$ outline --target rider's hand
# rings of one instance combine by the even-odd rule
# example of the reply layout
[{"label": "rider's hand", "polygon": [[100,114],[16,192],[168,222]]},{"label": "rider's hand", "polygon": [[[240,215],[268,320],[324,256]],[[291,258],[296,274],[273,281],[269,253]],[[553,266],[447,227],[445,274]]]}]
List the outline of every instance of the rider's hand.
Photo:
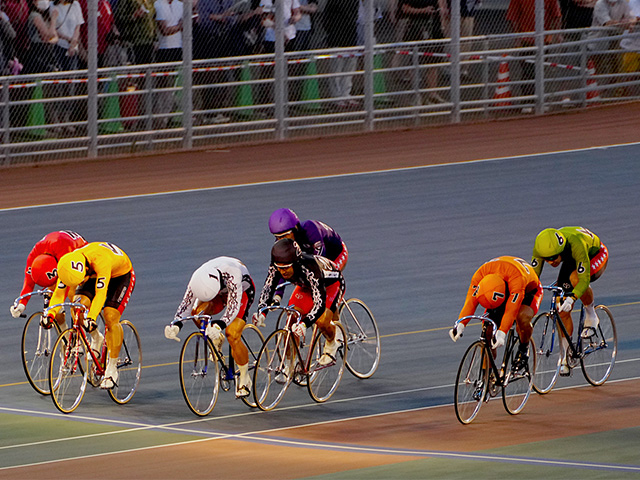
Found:
[{"label": "rider's hand", "polygon": [[258,327],[263,327],[266,325],[265,322],[266,317],[263,313],[257,312],[253,314],[252,319],[253,324]]},{"label": "rider's hand", "polygon": [[276,296],[275,294],[271,303],[272,306],[279,306],[281,302],[282,298],[281,296],[276,294]]},{"label": "rider's hand", "polygon": [[566,297],[559,309],[559,311],[564,312],[571,312],[575,300],[573,297],[569,296],[570,297]]},{"label": "rider's hand", "polygon": [[40,324],[43,328],[48,330],[49,329],[53,327],[54,317],[53,315],[49,315],[45,317],[43,314],[40,321]]},{"label": "rider's hand", "polygon": [[165,328],[164,333],[166,338],[172,340],[179,342],[181,341],[179,337],[177,336],[181,328],[177,325],[166,325]]},{"label": "rider's hand", "polygon": [[499,330],[495,333],[494,339],[493,337],[492,342],[492,349],[496,349],[504,345],[506,337],[506,335],[503,331]]},{"label": "rider's hand", "polygon": [[459,323],[457,326],[449,330],[449,335],[453,342],[456,342],[463,334],[464,328],[465,330],[465,326],[463,323]]},{"label": "rider's hand", "polygon": [[20,303],[16,306],[11,305],[10,310],[10,311],[13,318],[17,318],[20,317],[25,310],[25,305]]},{"label": "rider's hand", "polygon": [[304,339],[306,334],[306,326],[303,322],[299,322],[299,323],[294,324],[291,329],[292,333],[298,337],[300,339]]},{"label": "rider's hand", "polygon": [[97,327],[97,323],[95,319],[89,318],[85,318],[84,323],[85,329],[89,332],[93,332]]}]

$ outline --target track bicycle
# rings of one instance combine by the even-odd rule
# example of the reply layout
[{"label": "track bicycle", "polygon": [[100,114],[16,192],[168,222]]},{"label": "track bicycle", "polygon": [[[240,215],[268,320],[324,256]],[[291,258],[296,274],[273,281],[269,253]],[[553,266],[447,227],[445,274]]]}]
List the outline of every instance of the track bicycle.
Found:
[{"label": "track bicycle", "polygon": [[[356,298],[345,299],[343,298],[338,306],[339,320],[346,333],[348,353],[346,365],[351,374],[361,379],[370,378],[376,371],[380,363],[381,347],[380,337],[377,323],[371,311],[363,301]],[[282,319],[287,318],[287,311],[283,310],[280,314],[275,329],[282,328],[283,324]],[[288,281],[282,286],[292,285]]]},{"label": "track bicycle", "polygon": [[500,367],[496,364],[491,344],[492,339],[498,327],[486,314],[482,316],[469,316],[459,319],[455,324],[454,329],[464,320],[477,320],[482,323],[481,337],[470,345],[463,356],[457,372],[454,395],[454,403],[456,416],[461,423],[468,424],[475,419],[483,403],[487,402],[501,390],[504,408],[510,415],[515,415],[521,412],[530,396],[536,364],[536,352],[532,339],[528,348],[529,361],[521,366],[516,360],[520,343],[514,324],[509,331],[505,341],[503,358]]},{"label": "track bicycle", "polygon": [[[52,399],[57,409],[64,413],[71,413],[78,407],[84,395],[88,383],[95,387],[99,385],[105,372],[108,351],[105,340],[99,353],[90,348],[90,340],[87,335],[86,320],[88,308],[79,302],[65,302],[44,309],[44,316],[53,308],[66,307],[71,308],[73,321],[72,326],[61,332],[54,345],[50,358],[48,380]],[[129,320],[120,320],[123,331],[123,341],[117,363],[118,375],[118,382],[113,388],[108,390],[109,395],[117,404],[124,404],[130,401],[136,390],[140,380],[142,357],[140,339],[134,326]]]},{"label": "track bicycle", "polygon": [[605,383],[612,372],[617,354],[617,334],[614,319],[608,307],[598,304],[595,309],[599,322],[592,335],[587,338],[582,338],[581,333],[584,327],[585,311],[582,305],[575,341],[568,333],[566,328],[559,315],[558,306],[565,296],[565,292],[563,288],[554,284],[542,287],[552,293],[550,310],[538,314],[532,321],[534,338],[537,346],[537,360],[536,373],[534,377],[534,390],[540,394],[545,394],[550,392],[557,381],[560,372],[562,355],[558,328],[569,340],[566,356],[569,367],[574,368],[580,363],[584,377],[592,386],[599,386]]},{"label": "track bicycle", "polygon": [[[232,382],[238,381],[239,373],[236,369],[230,346],[228,355],[224,355],[221,351],[216,348],[211,340],[206,334],[206,328],[213,316],[200,314],[187,317],[180,321],[192,320],[198,329],[187,337],[181,349],[179,365],[180,384],[183,396],[190,410],[198,416],[206,416],[212,411],[216,403],[220,387],[226,392],[230,389]],[[243,329],[241,339],[248,350],[249,358],[249,372],[252,376],[261,347],[264,342],[264,337],[257,327],[247,322]],[[241,397],[244,403],[251,407],[256,407],[255,403],[250,395],[246,397]]]},{"label": "track bicycle", "polygon": [[306,386],[312,399],[319,403],[327,401],[335,392],[342,378],[348,355],[345,346],[346,331],[340,323],[334,323],[336,330],[336,341],[340,342],[334,361],[326,365],[322,365],[318,362],[322,356],[326,339],[315,323],[311,337],[311,343],[307,344],[304,339],[298,340],[291,328],[297,323],[301,322],[301,313],[291,306],[267,306],[258,311],[265,315],[270,311],[285,312],[286,323],[282,327],[278,326],[267,338],[259,354],[254,374],[253,389],[256,404],[261,410],[268,411],[276,407],[292,382],[300,386]]}]

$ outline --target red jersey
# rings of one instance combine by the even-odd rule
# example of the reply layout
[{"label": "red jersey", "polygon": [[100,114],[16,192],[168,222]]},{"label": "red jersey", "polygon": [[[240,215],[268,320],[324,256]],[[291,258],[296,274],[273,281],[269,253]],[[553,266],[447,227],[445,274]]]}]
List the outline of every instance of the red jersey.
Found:
[{"label": "red jersey", "polygon": [[[65,254],[70,252],[87,244],[86,240],[78,233],[71,231],[57,231],[48,234],[35,244],[27,258],[23,288],[20,295],[24,295],[33,291],[35,284],[31,276],[31,267],[34,259],[40,255],[47,254],[53,256],[57,261]],[[26,306],[30,297],[26,297],[19,302]]]}]

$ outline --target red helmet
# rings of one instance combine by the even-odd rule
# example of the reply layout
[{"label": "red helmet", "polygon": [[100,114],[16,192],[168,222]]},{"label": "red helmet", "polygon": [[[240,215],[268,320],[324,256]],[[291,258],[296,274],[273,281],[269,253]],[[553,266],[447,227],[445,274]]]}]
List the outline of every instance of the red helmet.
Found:
[{"label": "red helmet", "polygon": [[496,274],[487,274],[479,283],[474,296],[475,296],[480,304],[486,309],[494,309],[500,306],[504,302],[506,295],[506,284],[502,277]]},{"label": "red helmet", "polygon": [[38,256],[33,260],[30,271],[31,277],[36,284],[44,287],[48,287],[54,285],[58,278],[57,269],[57,260],[52,256],[47,254],[43,254]]}]

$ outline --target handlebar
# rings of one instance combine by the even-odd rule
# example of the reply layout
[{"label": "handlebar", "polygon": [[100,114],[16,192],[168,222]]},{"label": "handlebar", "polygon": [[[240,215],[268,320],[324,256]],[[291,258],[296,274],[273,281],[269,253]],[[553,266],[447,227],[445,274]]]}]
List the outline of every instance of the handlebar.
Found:
[{"label": "handlebar", "polygon": [[300,312],[293,307],[290,306],[273,305],[269,306],[266,306],[260,309],[258,313],[266,315],[269,311],[279,310],[284,311],[294,316],[296,323],[300,322],[302,316]]},{"label": "handlebar", "polygon": [[492,326],[492,336],[495,337],[495,334],[498,329],[497,324],[491,319],[485,315],[482,316],[472,315],[470,316],[462,317],[455,322],[454,327],[455,329],[462,322],[468,320],[477,320],[483,323],[488,321]]},{"label": "handlebar", "polygon": [[90,308],[78,302],[65,302],[53,305],[52,305],[44,309],[43,314],[46,317],[52,309],[62,307],[67,307],[80,309],[85,317]]},{"label": "handlebar", "polygon": [[44,298],[50,298],[53,292],[50,289],[46,288],[45,289],[34,291],[20,296],[15,299],[13,305],[15,308],[19,304],[22,299],[32,296],[37,295],[42,295],[46,297]]},{"label": "handlebar", "polygon": [[565,294],[565,290],[561,287],[559,286],[554,283],[554,284],[542,287],[543,289],[548,290],[552,292],[556,295],[564,296]]}]

